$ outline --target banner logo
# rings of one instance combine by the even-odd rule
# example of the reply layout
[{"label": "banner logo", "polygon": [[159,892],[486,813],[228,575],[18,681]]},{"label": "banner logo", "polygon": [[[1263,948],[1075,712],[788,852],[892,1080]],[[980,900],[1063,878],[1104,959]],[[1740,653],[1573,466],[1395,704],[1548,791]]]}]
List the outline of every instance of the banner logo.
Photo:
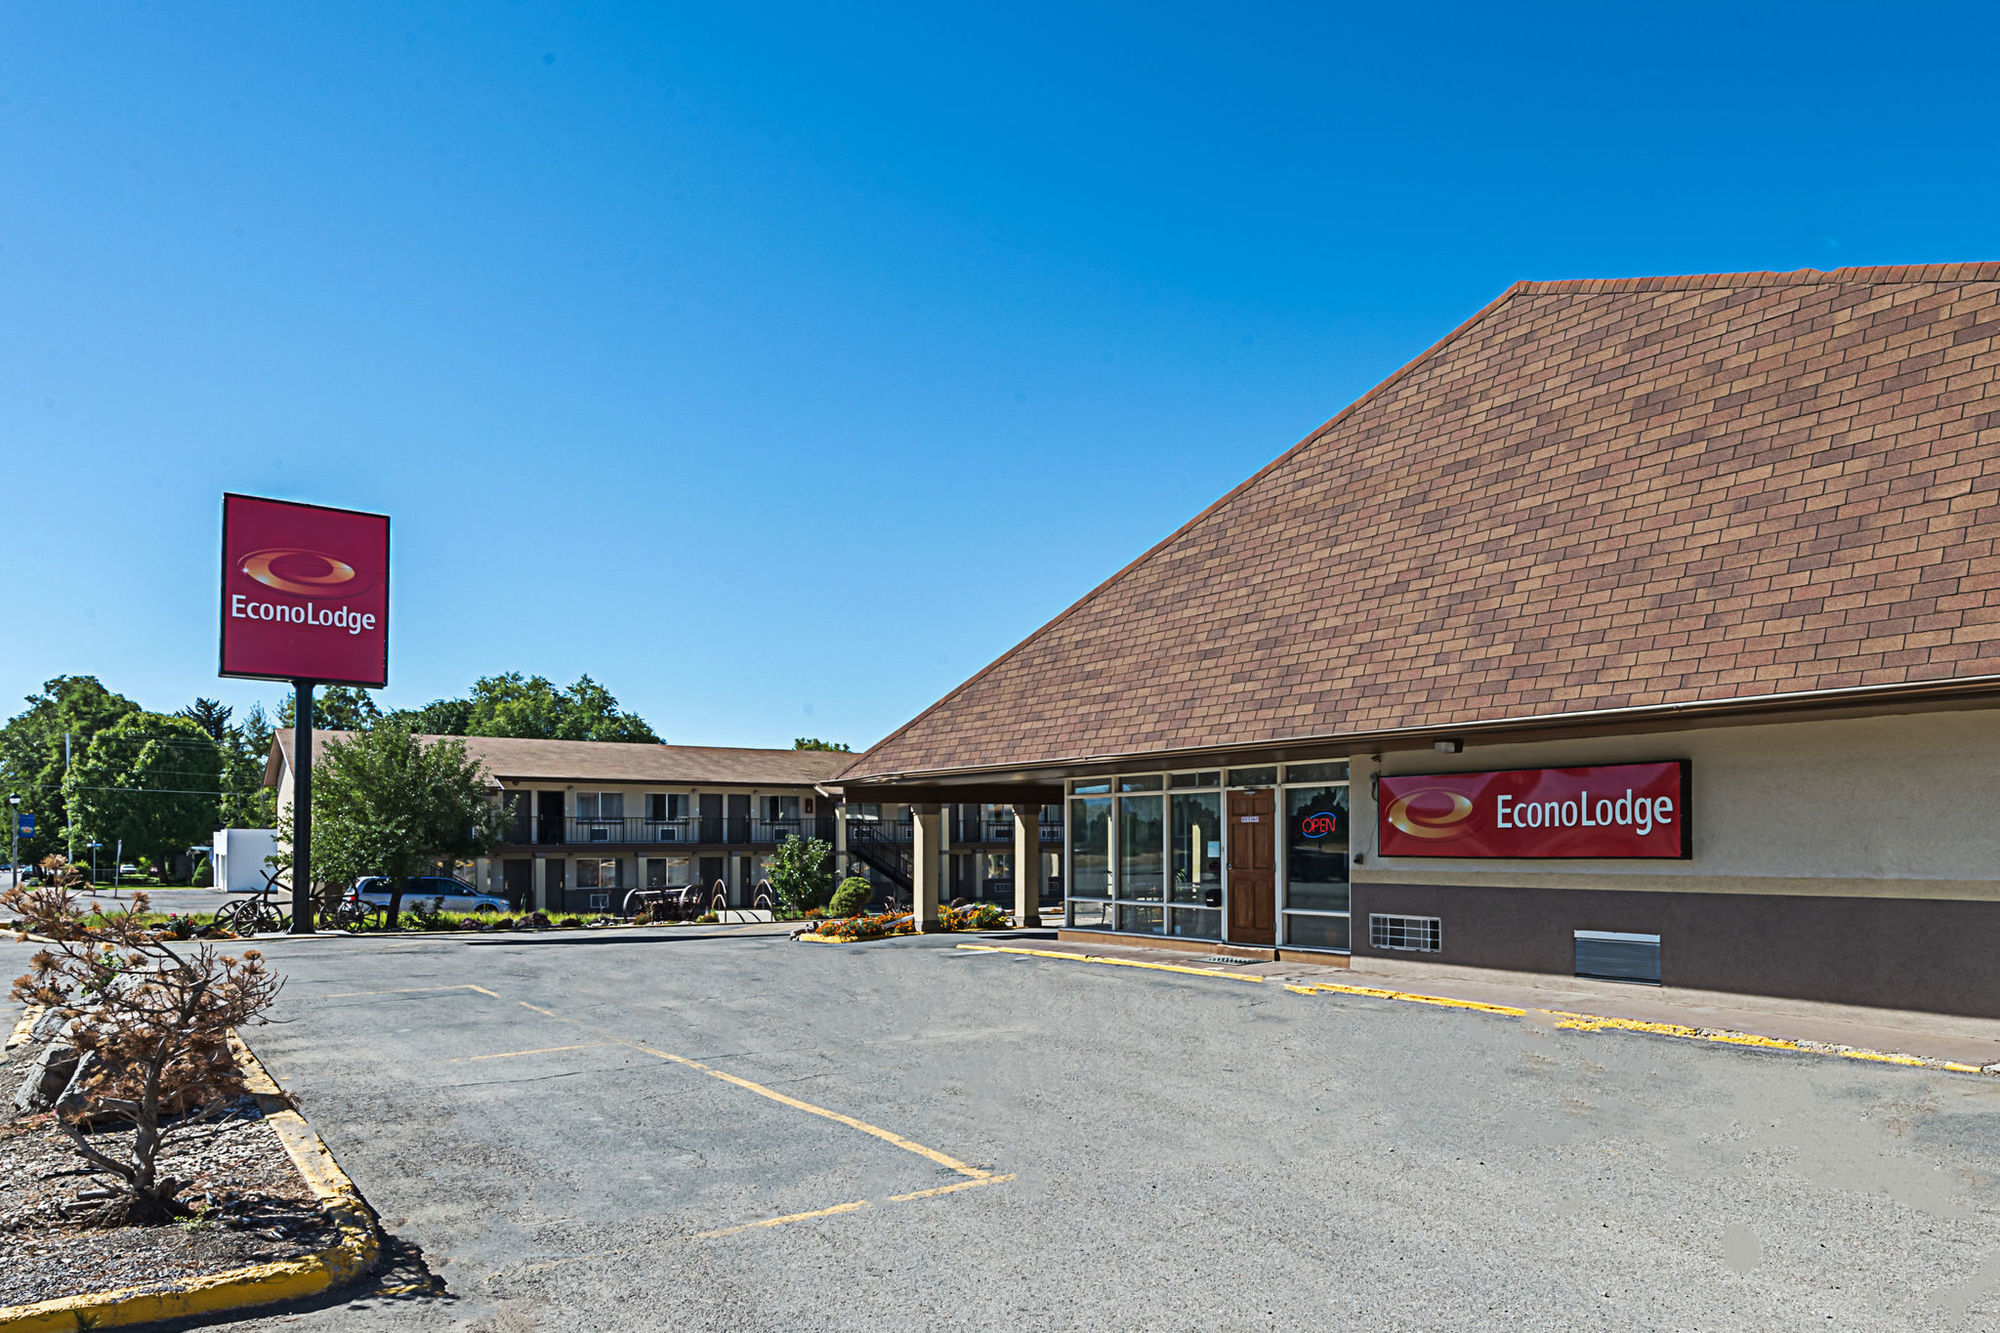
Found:
[{"label": "banner logo", "polygon": [[[1399,797],[1389,805],[1386,818],[1393,827],[1409,836],[1434,840],[1452,839],[1469,830],[1460,826],[1473,812],[1473,803],[1466,795],[1440,788],[1424,788]],[[1440,813],[1429,813],[1412,810],[1413,804],[1431,797],[1444,798],[1449,807]]]},{"label": "banner logo", "polygon": [[240,564],[241,571],[252,579],[274,589],[299,595],[350,595],[362,591],[365,585],[350,588],[341,586],[356,581],[356,571],[350,564],[316,551],[293,548],[268,548],[245,555]]}]

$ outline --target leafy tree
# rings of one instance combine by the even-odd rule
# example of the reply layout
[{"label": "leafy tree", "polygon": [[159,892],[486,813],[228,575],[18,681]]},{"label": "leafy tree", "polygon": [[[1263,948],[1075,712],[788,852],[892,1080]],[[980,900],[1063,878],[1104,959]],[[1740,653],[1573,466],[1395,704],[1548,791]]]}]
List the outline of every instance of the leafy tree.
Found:
[{"label": "leafy tree", "polygon": [[826,905],[834,891],[833,846],[822,838],[788,838],[776,848],[768,863],[766,875],[779,898],[790,911],[800,913]]},{"label": "leafy tree", "polygon": [[[363,731],[383,716],[370,691],[360,686],[328,686],[315,696],[314,723],[316,730]],[[296,698],[288,693],[280,706],[278,721],[280,727],[290,729],[296,723]]]},{"label": "leafy tree", "polygon": [[816,738],[795,738],[794,751],[814,751],[851,753],[850,747],[844,743],[830,742]]},{"label": "leafy tree", "polygon": [[[329,741],[314,767],[311,880],[347,884],[364,875],[384,875],[390,882],[389,924],[396,926],[409,882],[439,859],[456,860],[484,855],[501,838],[510,821],[493,797],[479,763],[468,757],[463,741],[451,737],[421,742],[400,723],[385,722],[348,738]],[[280,841],[291,844],[290,811],[280,821]]]},{"label": "leafy tree", "polygon": [[125,716],[141,711],[137,702],[108,690],[93,676],[60,676],[45,683],[41,694],[27,697],[28,707],[0,729],[0,795],[17,794],[22,798],[21,811],[36,815],[36,834],[21,840],[23,863],[37,861],[66,847],[66,829],[71,819],[62,786],[64,767],[64,735],[69,733],[73,754],[82,755],[96,734]]},{"label": "leafy tree", "polygon": [[220,813],[223,752],[209,734],[187,717],[135,712],[98,731],[83,754],[75,757],[62,786],[72,825],[83,839],[99,842],[108,852],[122,842],[127,855],[144,855],[163,868],[193,843],[209,841]]},{"label": "leafy tree", "polygon": [[479,679],[472,686],[469,718],[465,731],[467,735],[620,742],[658,743],[660,739],[642,719],[621,709],[611,693],[586,674],[566,690],[558,687],[544,677],[508,673]]},{"label": "leafy tree", "polygon": [[444,698],[435,700],[418,708],[395,710],[384,715],[384,719],[406,726],[415,735],[465,735],[472,720],[473,704],[471,700]]}]

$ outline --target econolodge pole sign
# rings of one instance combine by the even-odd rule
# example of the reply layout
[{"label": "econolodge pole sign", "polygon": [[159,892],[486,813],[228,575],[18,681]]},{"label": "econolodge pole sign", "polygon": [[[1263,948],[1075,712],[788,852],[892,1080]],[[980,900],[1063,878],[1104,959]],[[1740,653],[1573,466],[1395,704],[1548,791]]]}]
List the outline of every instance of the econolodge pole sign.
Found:
[{"label": "econolodge pole sign", "polygon": [[313,689],[320,683],[382,688],[388,677],[389,520],[386,516],[230,493],[224,496],[221,589],[220,672],[221,676],[292,681],[295,687],[293,830],[293,931],[300,934],[312,931],[310,862]]},{"label": "econolodge pole sign", "polygon": [[1690,766],[1685,760],[1608,766],[1380,777],[1377,788],[1379,851],[1384,856],[1471,858],[1595,858],[1622,859],[1687,858],[1691,853],[1689,814]]}]

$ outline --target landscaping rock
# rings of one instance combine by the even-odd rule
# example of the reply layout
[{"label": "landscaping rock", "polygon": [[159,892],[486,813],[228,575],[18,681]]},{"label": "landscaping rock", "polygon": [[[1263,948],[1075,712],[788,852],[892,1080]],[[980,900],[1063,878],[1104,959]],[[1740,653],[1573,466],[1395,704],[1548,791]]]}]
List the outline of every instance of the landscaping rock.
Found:
[{"label": "landscaping rock", "polygon": [[25,1114],[35,1114],[51,1110],[70,1085],[81,1063],[79,1049],[60,1041],[51,1041],[28,1066],[28,1072],[14,1099],[17,1112]]},{"label": "landscaping rock", "polygon": [[94,1053],[84,1053],[74,1063],[71,1074],[60,1093],[53,1100],[52,1108],[68,1117],[79,1116],[85,1108],[84,1089],[87,1080],[95,1072],[99,1061]]},{"label": "landscaping rock", "polygon": [[41,1015],[33,1026],[30,1033],[31,1040],[38,1042],[45,1042],[58,1038],[71,1020],[65,1012],[59,1009],[48,1009]]}]

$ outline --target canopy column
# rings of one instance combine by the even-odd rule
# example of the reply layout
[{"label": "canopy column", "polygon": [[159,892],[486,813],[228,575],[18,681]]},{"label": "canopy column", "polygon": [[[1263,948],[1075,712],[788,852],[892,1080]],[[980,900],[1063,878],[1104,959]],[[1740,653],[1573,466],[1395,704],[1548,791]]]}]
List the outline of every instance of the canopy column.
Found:
[{"label": "canopy column", "polygon": [[913,838],[912,851],[912,908],[914,929],[920,933],[934,933],[940,930],[939,913],[940,891],[944,866],[943,835],[941,808],[937,802],[911,805]]},{"label": "canopy column", "polygon": [[1042,857],[1040,847],[1040,804],[1017,803],[1011,806],[1013,817],[1013,853],[1014,919],[1017,927],[1037,927],[1041,925],[1039,908],[1042,886]]}]

